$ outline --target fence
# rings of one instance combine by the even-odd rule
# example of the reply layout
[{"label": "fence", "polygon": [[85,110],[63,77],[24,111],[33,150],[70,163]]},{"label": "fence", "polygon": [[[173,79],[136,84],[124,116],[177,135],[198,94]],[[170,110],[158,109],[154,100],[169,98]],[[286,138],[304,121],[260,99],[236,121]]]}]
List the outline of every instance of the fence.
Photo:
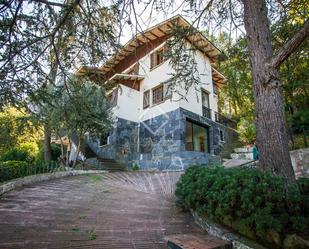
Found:
[{"label": "fence", "polygon": [[8,181],[13,179],[27,176],[32,175],[44,173],[49,173],[57,171],[61,171],[65,170],[64,168],[60,166],[57,162],[44,163],[36,164],[30,164],[26,162],[20,161],[8,161],[4,162],[0,162],[0,182]]}]

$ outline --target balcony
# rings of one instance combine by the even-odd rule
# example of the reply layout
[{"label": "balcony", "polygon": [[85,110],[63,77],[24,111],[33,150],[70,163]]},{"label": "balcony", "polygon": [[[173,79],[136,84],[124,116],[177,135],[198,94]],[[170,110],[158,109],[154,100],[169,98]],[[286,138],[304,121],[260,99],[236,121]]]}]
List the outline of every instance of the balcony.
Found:
[{"label": "balcony", "polygon": [[215,121],[226,126],[227,127],[229,127],[233,129],[237,129],[237,123],[234,121],[228,118],[217,112],[213,112],[215,113]]},{"label": "balcony", "polygon": [[213,111],[209,108],[205,106],[202,106],[202,112],[204,117],[211,119],[211,111]]},{"label": "balcony", "polygon": [[219,113],[212,110],[211,109],[204,106],[202,106],[202,112],[203,116],[209,119],[212,119],[212,111],[214,114],[215,122],[219,123],[227,127],[229,127],[233,129],[236,129],[237,127],[237,123],[234,121],[226,117]]}]

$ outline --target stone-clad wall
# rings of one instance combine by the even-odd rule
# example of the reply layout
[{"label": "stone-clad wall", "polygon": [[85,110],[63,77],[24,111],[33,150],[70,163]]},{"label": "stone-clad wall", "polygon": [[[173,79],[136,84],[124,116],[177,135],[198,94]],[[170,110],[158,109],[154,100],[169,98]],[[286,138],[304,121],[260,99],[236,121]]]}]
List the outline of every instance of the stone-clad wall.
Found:
[{"label": "stone-clad wall", "polygon": [[[110,136],[110,144],[105,146],[100,147],[94,143],[88,143],[95,153],[101,157],[106,158],[112,158],[130,165],[134,163],[138,164],[142,169],[157,168],[161,170],[172,169],[183,169],[190,165],[209,164],[219,160],[218,156],[222,150],[230,141],[231,134],[236,137],[237,133],[231,129],[226,127],[211,120],[181,108],[175,110],[155,117],[140,123],[141,124],[118,118],[114,128]],[[190,151],[185,151],[185,138],[186,122],[187,118],[194,121],[209,128],[209,143],[210,153]],[[224,141],[220,141],[220,130],[223,130]],[[138,149],[138,133],[140,146]]]},{"label": "stone-clad wall", "polygon": [[[232,133],[234,139],[237,133],[231,129],[226,127],[211,120],[181,108],[176,110],[156,117],[141,123],[140,130],[141,156],[135,161],[143,168],[158,168],[162,170],[169,169],[183,169],[190,165],[209,164],[219,160],[218,156],[224,147],[229,143],[231,134]],[[209,143],[210,153],[197,152],[185,150],[185,136],[186,122],[187,118],[194,121],[209,128]],[[220,130],[223,130],[224,141],[220,141]]]},{"label": "stone-clad wall", "polygon": [[114,125],[114,127],[111,132],[109,136],[109,144],[101,146],[95,141],[88,139],[87,143],[94,153],[98,156],[102,158],[110,158],[122,162],[129,164],[137,158],[137,140],[138,124],[134,122],[118,118]]}]

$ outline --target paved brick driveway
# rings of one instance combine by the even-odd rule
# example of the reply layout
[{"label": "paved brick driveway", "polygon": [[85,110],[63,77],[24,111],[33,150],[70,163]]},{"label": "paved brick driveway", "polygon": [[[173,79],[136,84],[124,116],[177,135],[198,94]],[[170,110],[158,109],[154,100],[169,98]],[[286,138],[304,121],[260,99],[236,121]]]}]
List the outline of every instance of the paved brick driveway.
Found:
[{"label": "paved brick driveway", "polygon": [[199,231],[189,214],[180,212],[175,206],[174,193],[175,184],[179,177],[179,173],[175,172],[158,173],[140,172],[119,172],[99,175],[88,175],[58,179],[44,182],[12,191],[0,197],[0,248],[58,248],[100,248],[147,249],[168,248],[163,240],[164,235],[195,231]]}]

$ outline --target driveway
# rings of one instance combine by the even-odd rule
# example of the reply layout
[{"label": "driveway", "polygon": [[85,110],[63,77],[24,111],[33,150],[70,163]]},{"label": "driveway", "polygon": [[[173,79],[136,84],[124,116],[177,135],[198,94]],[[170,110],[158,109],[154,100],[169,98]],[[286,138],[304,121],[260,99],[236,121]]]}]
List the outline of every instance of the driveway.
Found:
[{"label": "driveway", "polygon": [[180,175],[180,172],[118,172],[104,174],[70,177],[44,182],[14,190],[0,197],[0,248],[55,248],[59,249],[66,248],[101,248],[112,249],[116,248],[131,249],[147,249],[168,248],[162,238],[166,235],[199,231],[189,213],[183,213],[176,208],[174,195],[175,185]]}]

